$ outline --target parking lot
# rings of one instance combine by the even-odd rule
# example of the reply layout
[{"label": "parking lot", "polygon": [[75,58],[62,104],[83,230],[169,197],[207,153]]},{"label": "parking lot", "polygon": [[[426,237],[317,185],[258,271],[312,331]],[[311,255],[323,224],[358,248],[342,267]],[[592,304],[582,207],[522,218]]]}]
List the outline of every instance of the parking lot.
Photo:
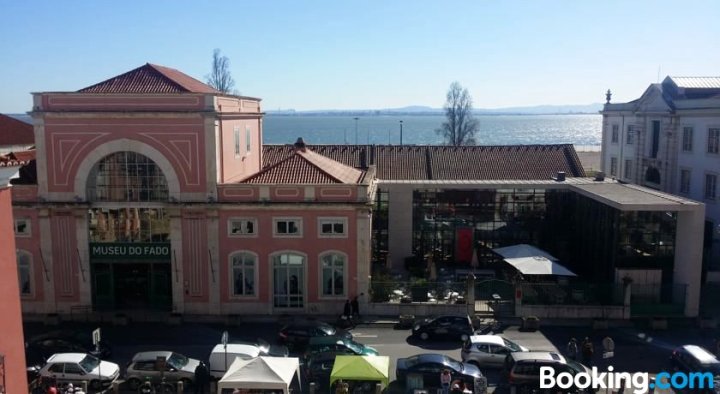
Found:
[{"label": "parking lot", "polygon": [[[674,347],[688,343],[698,344],[711,349],[719,334],[717,330],[702,330],[690,328],[654,332],[631,328],[613,329],[598,332],[582,327],[542,327],[537,332],[522,332],[515,326],[500,326],[502,335],[532,350],[564,351],[567,341],[573,337],[581,339],[588,337],[593,341],[597,350],[593,364],[604,371],[611,364],[616,371],[656,373],[669,368],[669,357]],[[274,344],[279,327],[278,323],[246,323],[238,326],[192,323],[173,325],[143,323],[124,326],[101,326],[103,337],[112,347],[112,355],[109,360],[118,363],[123,370],[134,354],[141,351],[162,350],[171,350],[189,357],[207,361],[211,349],[221,341],[222,332],[228,331],[230,341],[264,339]],[[423,341],[410,337],[410,331],[394,329],[392,325],[361,325],[352,330],[354,338],[359,342],[374,347],[381,355],[390,356],[390,382],[389,393],[404,393],[403,382],[395,381],[396,359],[423,353],[441,353],[459,360],[461,342],[447,342]],[[499,370],[481,369],[487,378],[490,392],[503,393],[509,391]],[[601,340],[606,336],[612,336],[616,346],[613,358],[605,359],[600,358]],[[46,327],[39,324],[27,324],[26,329],[26,339],[56,327]],[[97,325],[64,324],[59,328],[86,330],[89,336]],[[132,392],[121,386],[124,392]]]}]

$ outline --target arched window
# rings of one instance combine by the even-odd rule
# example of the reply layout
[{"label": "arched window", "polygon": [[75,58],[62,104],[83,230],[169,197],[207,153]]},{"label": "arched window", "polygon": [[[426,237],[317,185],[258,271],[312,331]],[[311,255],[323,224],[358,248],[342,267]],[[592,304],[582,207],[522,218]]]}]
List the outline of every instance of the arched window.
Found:
[{"label": "arched window", "polygon": [[281,308],[300,308],[304,306],[305,282],[305,265],[306,257],[302,254],[290,251],[288,252],[282,252],[272,255],[271,259],[273,267],[273,287],[274,307]]},{"label": "arched window", "polygon": [[239,252],[231,255],[231,260],[232,296],[255,296],[255,278],[257,257],[255,254],[247,252]]},{"label": "arched window", "polygon": [[22,250],[17,250],[17,262],[18,276],[20,292],[21,296],[25,296],[32,295],[33,288],[32,273],[32,256],[29,252]]},{"label": "arched window", "polygon": [[646,182],[648,182],[656,184],[660,184],[661,182],[661,177],[660,173],[658,169],[654,167],[649,167],[646,172],[645,179]]},{"label": "arched window", "polygon": [[345,255],[343,254],[331,252],[323,254],[320,257],[322,276],[321,283],[323,296],[345,296],[345,268],[347,259]]},{"label": "arched window", "polygon": [[161,169],[152,160],[145,156],[134,152],[116,152],[105,157],[97,163],[90,172],[87,184],[87,200],[94,201],[133,202],[167,201],[169,195],[167,181]]}]

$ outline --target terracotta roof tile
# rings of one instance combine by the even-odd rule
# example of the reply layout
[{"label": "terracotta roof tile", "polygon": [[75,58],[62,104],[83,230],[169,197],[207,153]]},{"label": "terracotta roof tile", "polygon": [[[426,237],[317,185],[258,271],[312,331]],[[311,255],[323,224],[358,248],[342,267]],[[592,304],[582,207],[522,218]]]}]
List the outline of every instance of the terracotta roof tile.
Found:
[{"label": "terracotta roof tile", "polygon": [[172,68],[147,63],[142,66],[94,85],[81,89],[77,92],[86,93],[146,94],[181,93],[197,93],[222,94],[222,93],[198,80]]},{"label": "terracotta roof tile", "polygon": [[[370,165],[375,165],[377,169],[377,178],[387,180],[519,180],[548,179],[559,171],[564,171],[570,177],[584,177],[585,173],[573,145],[569,144],[551,145],[483,146],[407,146],[385,145],[374,146],[354,145],[312,145],[308,147],[318,154],[356,168],[366,168]],[[293,145],[264,145],[263,167],[268,167],[292,154]]]},{"label": "terracotta roof tile", "polygon": [[30,124],[6,115],[0,114],[0,146],[23,145],[30,145],[34,144],[34,133],[33,126]]},{"label": "terracotta roof tile", "polygon": [[292,151],[287,151],[288,154],[269,165],[259,172],[241,181],[240,183],[268,184],[358,184],[365,173],[362,171],[316,153],[309,149],[296,149],[292,146]]},{"label": "terracotta roof tile", "polygon": [[4,155],[0,155],[0,167],[5,167],[24,166],[29,164],[35,160],[35,149],[30,151],[16,152],[12,152],[8,154]]}]

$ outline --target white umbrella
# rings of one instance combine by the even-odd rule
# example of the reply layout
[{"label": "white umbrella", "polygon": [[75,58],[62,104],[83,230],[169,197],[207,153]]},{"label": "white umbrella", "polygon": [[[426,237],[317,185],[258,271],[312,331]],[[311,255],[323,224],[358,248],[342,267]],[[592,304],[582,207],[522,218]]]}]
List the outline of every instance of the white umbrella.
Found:
[{"label": "white umbrella", "polygon": [[531,257],[507,258],[504,260],[509,263],[524,275],[544,275],[567,276],[578,276],[560,264],[554,261],[552,261],[544,257],[536,256]]}]

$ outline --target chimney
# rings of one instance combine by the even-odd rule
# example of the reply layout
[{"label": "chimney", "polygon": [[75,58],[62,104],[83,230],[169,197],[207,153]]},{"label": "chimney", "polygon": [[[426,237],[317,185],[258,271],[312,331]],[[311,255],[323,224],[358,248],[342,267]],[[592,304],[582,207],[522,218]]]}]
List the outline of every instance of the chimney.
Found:
[{"label": "chimney", "polygon": [[605,173],[601,171],[598,171],[595,175],[595,176],[594,180],[597,181],[601,182],[605,180]]},{"label": "chimney", "polygon": [[294,142],[294,147],[295,151],[300,151],[305,152],[306,150],[306,145],[302,137],[299,137],[295,143]]},{"label": "chimney", "polygon": [[558,171],[556,176],[554,179],[558,182],[564,182],[566,178],[566,175],[564,171]]}]

